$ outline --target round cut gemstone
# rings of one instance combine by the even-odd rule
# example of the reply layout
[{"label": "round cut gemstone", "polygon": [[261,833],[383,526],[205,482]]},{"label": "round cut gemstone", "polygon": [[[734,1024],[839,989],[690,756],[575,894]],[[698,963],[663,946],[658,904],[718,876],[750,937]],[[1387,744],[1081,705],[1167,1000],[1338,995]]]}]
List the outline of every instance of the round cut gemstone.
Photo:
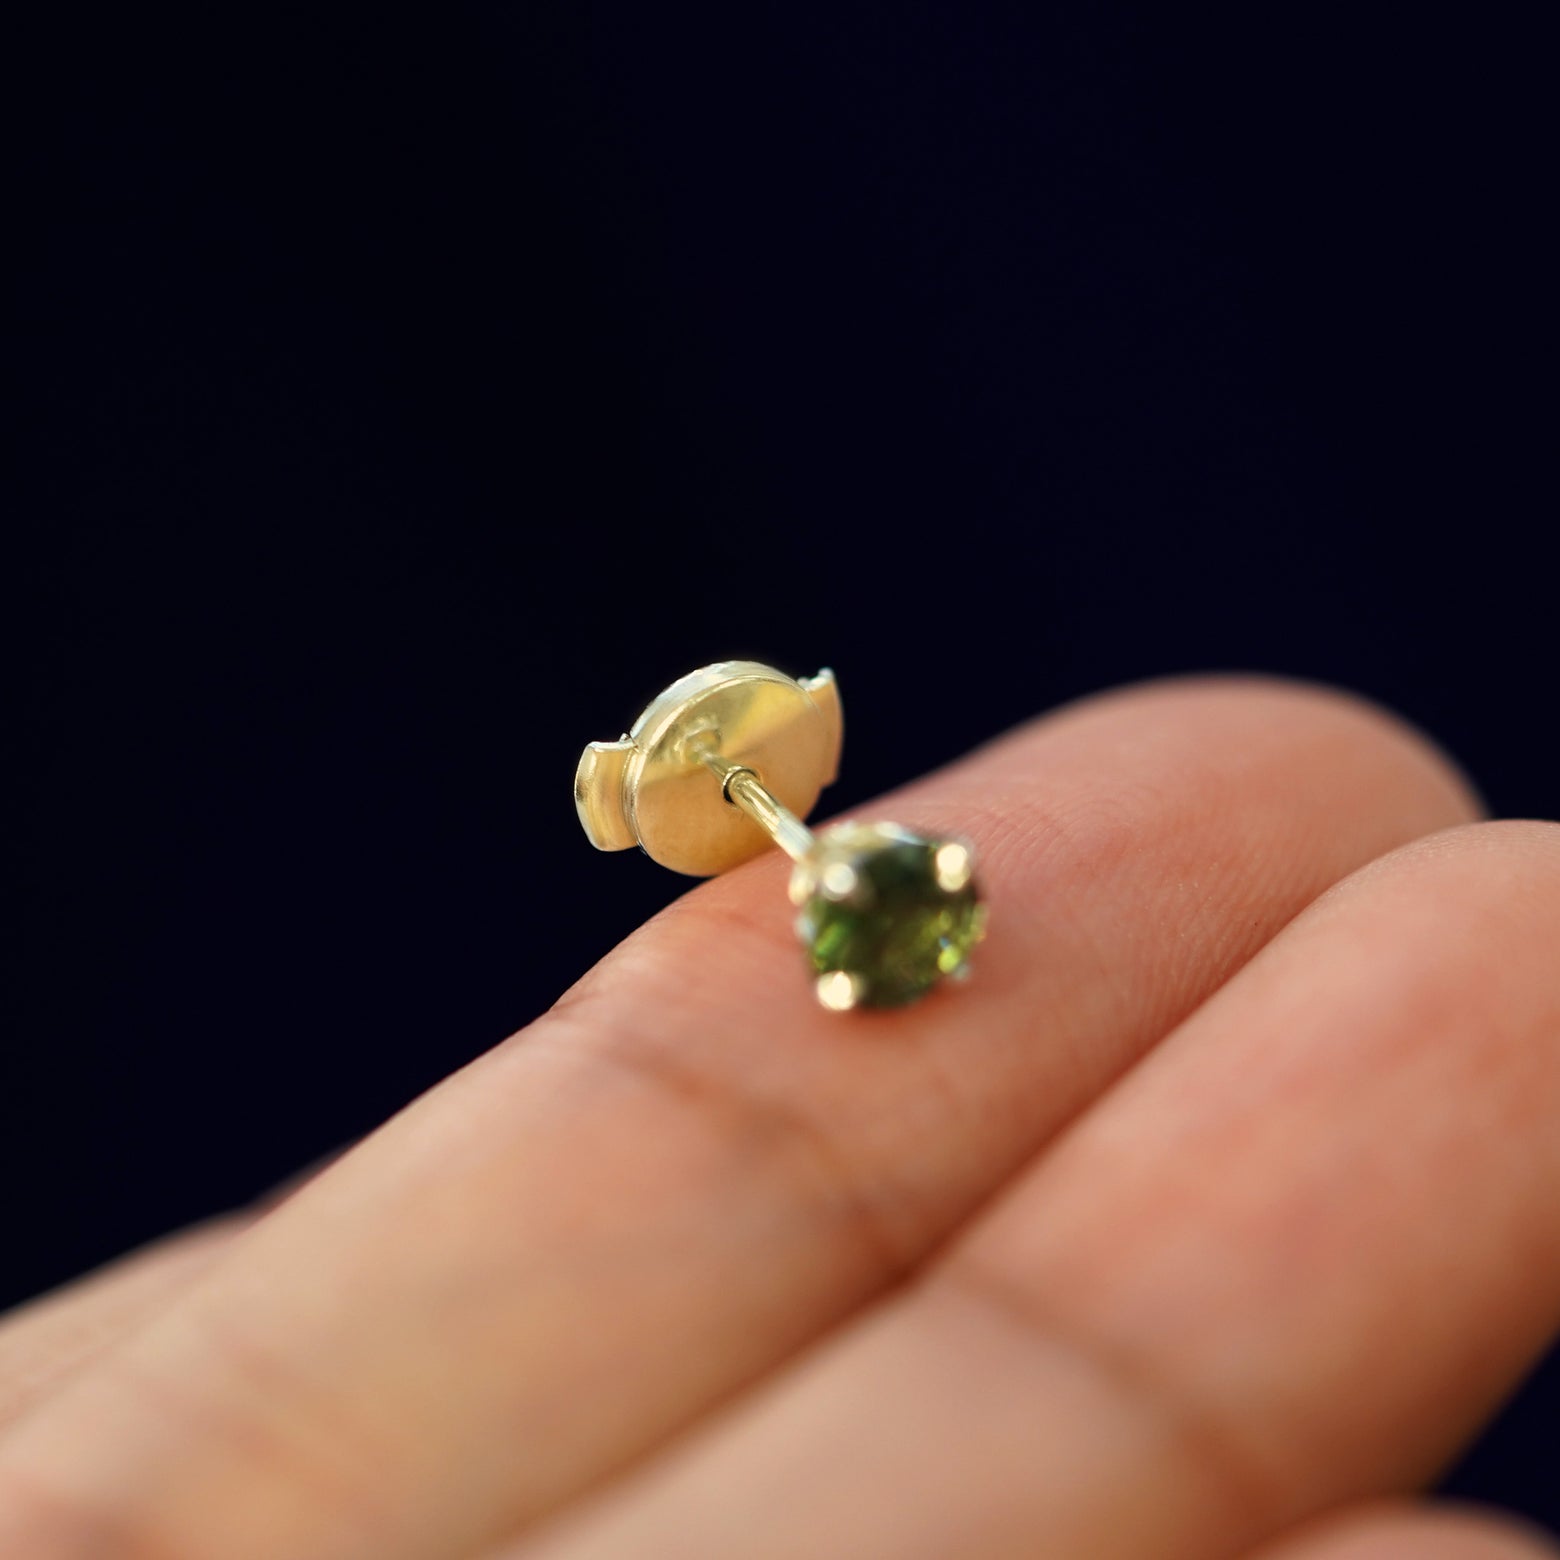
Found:
[{"label": "round cut gemstone", "polygon": [[802,907],[796,928],[818,976],[817,993],[823,1005],[840,1011],[857,1005],[891,1007],[917,1000],[943,977],[967,974],[969,954],[983,932],[984,914],[973,876],[973,852],[960,841],[923,837],[889,824],[861,825],[843,824],[820,835],[817,849],[794,869],[791,897]]}]

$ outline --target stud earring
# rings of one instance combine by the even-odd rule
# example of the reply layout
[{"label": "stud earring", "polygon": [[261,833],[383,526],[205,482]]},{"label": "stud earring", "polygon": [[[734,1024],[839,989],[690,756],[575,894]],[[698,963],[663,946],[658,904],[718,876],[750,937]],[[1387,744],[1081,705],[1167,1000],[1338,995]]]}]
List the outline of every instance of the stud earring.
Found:
[{"label": "stud earring", "polygon": [[739,864],[775,843],[795,862],[789,886],[797,933],[811,962],[818,1001],[832,1011],[901,1005],[918,999],[945,977],[966,977],[971,951],[984,933],[985,911],[975,882],[973,848],[958,839],[924,837],[892,823],[839,823],[816,834],[803,823],[821,789],[836,776],[843,731],[839,689],[831,671],[798,681],[757,662],[732,661],[706,666],[682,678],[655,699],[621,741],[588,744],[575,776],[575,803],[586,835],[602,851],[639,846],[653,859],[674,871],[707,877]]}]

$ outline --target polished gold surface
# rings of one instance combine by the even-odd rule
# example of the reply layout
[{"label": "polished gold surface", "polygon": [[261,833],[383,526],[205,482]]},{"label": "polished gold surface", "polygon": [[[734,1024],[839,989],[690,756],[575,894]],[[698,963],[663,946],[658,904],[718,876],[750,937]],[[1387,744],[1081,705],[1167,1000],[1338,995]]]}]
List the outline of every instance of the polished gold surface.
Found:
[{"label": "polished gold surface", "polygon": [[626,761],[634,749],[629,741],[593,742],[586,747],[577,768],[574,789],[576,805],[582,825],[591,842],[602,850],[625,849],[637,843],[622,809],[622,787]]},{"label": "polished gold surface", "polygon": [[727,786],[727,795],[748,814],[793,861],[803,860],[813,849],[815,838],[798,817],[783,806],[765,789],[752,771],[744,769],[737,772]]},{"label": "polished gold surface", "polygon": [[[658,864],[698,877],[721,872],[765,850],[771,837],[744,809],[760,814],[772,802],[764,821],[777,840],[804,848],[806,832],[798,826],[837,771],[842,735],[840,698],[832,672],[797,681],[761,663],[734,661],[706,666],[679,680],[652,702],[622,741],[590,744],[581,757],[575,780],[575,803],[586,834],[599,849],[622,849],[637,842]],[[743,772],[753,775],[758,786],[737,785],[729,800],[727,790]]]}]

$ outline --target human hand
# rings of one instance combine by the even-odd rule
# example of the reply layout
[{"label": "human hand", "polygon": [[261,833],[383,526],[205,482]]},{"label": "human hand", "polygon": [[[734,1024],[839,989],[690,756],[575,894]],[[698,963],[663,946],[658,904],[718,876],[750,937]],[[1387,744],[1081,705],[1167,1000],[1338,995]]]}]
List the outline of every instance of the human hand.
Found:
[{"label": "human hand", "polygon": [[274,1208],[183,1237],[0,1323],[0,1554],[34,1560],[522,1560],[1039,1557],[1488,1560],[1549,1552],[1494,1521],[1370,1503],[1425,1482],[1509,1390],[1560,1321],[1560,828],[1474,822],[1478,805],[1443,758],[1387,717],[1341,696],[1254,679],[1136,688],[1064,710],[867,810],[976,842],[993,921],[972,984],[905,1010],[835,1017],[816,1008],[798,962],[776,855],[694,890],[632,936],[537,1022],[437,1087]]}]

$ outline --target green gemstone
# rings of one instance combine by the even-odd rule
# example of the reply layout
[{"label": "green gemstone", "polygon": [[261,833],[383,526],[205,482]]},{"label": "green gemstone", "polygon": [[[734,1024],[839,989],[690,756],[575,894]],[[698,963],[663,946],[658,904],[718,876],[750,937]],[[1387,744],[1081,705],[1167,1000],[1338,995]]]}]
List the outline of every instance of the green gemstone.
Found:
[{"label": "green gemstone", "polygon": [[823,835],[817,857],[798,867],[798,897],[805,896],[797,928],[819,977],[840,972],[852,980],[838,984],[851,994],[848,1002],[824,1001],[831,1006],[897,1006],[919,999],[945,975],[962,976],[983,928],[984,912],[969,866],[968,849],[953,841],[920,837],[891,825],[843,825]]}]

